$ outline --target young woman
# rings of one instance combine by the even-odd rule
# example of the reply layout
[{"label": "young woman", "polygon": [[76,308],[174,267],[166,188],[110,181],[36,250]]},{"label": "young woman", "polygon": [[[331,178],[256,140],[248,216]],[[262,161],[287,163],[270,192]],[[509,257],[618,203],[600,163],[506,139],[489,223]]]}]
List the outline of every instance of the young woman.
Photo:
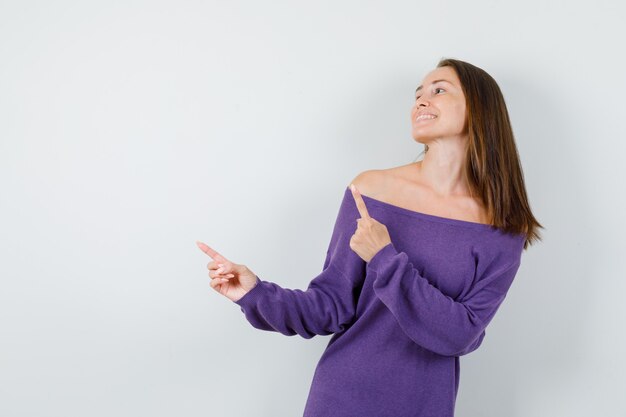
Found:
[{"label": "young woman", "polygon": [[505,102],[497,83],[482,69],[457,59],[442,59],[416,90],[415,103],[411,110],[412,136],[426,147],[423,160],[390,169],[364,171],[345,189],[321,274],[312,280],[306,291],[288,289],[261,279],[244,265],[233,263],[203,243],[197,245],[213,259],[208,265],[211,287],[240,306],[247,319],[255,328],[308,338],[318,335],[333,334],[316,368],[303,417],[452,417],[459,385],[459,357],[477,349],[484,339],[488,325],[505,298],[520,265],[522,252],[535,240],[541,240],[538,229],[542,227],[533,216],[527,198],[522,171]]}]

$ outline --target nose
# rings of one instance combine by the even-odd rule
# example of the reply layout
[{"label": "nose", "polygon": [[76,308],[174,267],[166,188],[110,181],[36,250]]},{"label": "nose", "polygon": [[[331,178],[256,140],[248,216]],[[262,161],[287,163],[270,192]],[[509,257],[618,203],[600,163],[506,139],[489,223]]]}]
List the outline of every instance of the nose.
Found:
[{"label": "nose", "polygon": [[426,107],[430,105],[429,104],[428,102],[422,102],[422,98],[416,100],[415,105],[415,109],[418,110],[422,107]]},{"label": "nose", "polygon": [[427,94],[422,94],[420,97],[415,100],[415,103],[416,107],[419,107],[423,105],[429,105],[428,102],[426,95]]}]

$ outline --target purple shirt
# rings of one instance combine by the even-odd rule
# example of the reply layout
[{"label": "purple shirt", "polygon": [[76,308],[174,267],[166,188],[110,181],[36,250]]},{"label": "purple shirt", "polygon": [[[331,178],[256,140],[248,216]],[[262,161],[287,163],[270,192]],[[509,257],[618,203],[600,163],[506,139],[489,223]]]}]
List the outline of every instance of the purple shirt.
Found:
[{"label": "purple shirt", "polygon": [[236,302],[253,327],[290,336],[297,334],[307,339],[320,335],[333,334],[316,367],[303,417],[453,417],[460,376],[459,357],[478,349],[485,336],[485,329],[503,301],[520,265],[525,235],[509,235],[488,225],[416,212],[362,195],[370,216],[387,226],[392,242],[384,247],[367,263],[350,249],[349,242],[357,227],[356,220],[360,217],[350,189],[346,188],[333,231],[322,272],[312,280],[305,291],[285,288],[257,277],[257,285]]}]

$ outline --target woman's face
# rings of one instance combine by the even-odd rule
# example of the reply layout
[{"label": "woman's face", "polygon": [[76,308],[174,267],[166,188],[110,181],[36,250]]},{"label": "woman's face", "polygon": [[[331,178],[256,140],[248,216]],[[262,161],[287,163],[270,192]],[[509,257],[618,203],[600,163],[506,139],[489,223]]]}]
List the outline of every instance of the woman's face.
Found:
[{"label": "woman's face", "polygon": [[[466,114],[466,107],[465,98],[457,75],[453,67],[440,67],[432,71],[423,79],[422,83],[417,89],[415,95],[416,99],[411,111],[412,135],[414,139],[427,145],[431,142],[444,138],[452,138],[463,139],[466,135],[464,131]],[[422,114],[430,114],[436,117],[427,116],[419,118]]]}]

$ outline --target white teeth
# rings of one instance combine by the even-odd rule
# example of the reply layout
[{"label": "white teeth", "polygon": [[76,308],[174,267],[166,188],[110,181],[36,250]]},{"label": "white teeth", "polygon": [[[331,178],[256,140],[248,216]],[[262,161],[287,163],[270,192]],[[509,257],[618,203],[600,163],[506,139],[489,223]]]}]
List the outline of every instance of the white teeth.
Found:
[{"label": "white teeth", "polygon": [[436,116],[428,114],[423,114],[425,115],[420,115],[420,116],[416,118],[416,122],[417,121],[425,119],[432,119],[436,118]]}]

